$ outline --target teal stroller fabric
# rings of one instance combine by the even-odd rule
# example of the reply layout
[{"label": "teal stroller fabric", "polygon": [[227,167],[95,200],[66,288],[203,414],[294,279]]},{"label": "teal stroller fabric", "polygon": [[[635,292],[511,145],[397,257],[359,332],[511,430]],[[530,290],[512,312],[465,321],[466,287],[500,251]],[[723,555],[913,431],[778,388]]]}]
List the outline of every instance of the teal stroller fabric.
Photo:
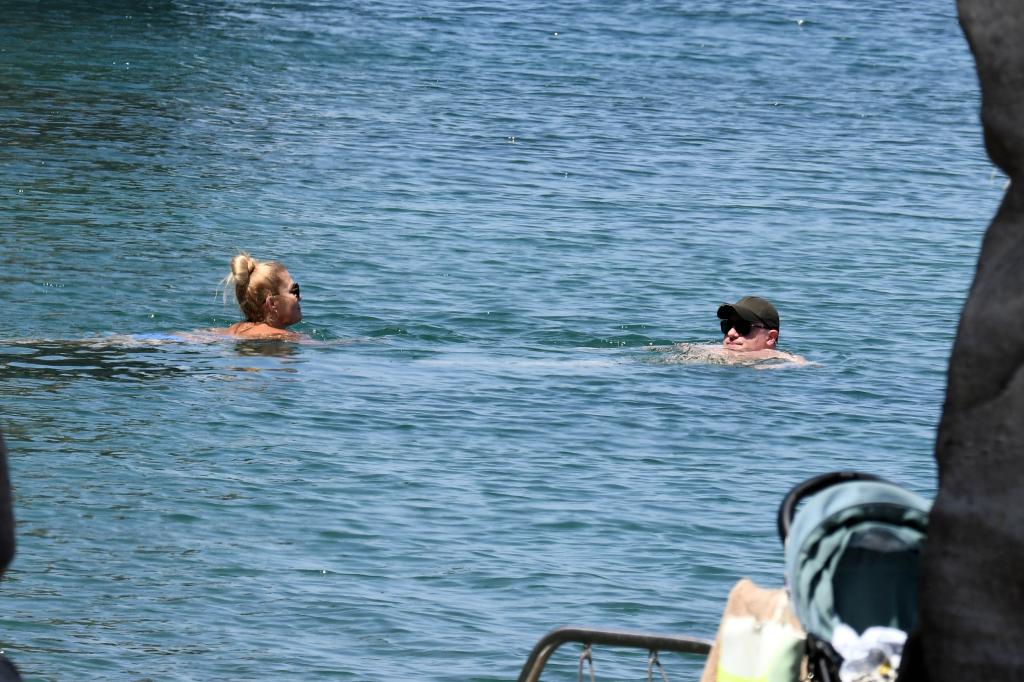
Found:
[{"label": "teal stroller fabric", "polygon": [[785,564],[786,578],[796,615],[806,631],[825,641],[830,641],[835,626],[842,622],[861,632],[871,625],[890,626],[909,632],[916,626],[917,588],[921,549],[926,533],[930,503],[918,495],[887,482],[858,480],[836,484],[813,495],[795,515],[785,541]]}]

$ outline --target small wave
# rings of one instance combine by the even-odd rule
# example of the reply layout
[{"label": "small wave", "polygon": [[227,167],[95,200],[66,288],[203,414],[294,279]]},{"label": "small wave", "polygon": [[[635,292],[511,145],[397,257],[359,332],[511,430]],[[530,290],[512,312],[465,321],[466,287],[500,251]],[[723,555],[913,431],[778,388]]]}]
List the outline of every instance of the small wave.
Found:
[{"label": "small wave", "polygon": [[451,367],[496,369],[494,368],[523,369],[570,370],[594,368],[611,367],[622,364],[623,360],[614,358],[516,358],[512,359],[503,357],[449,355],[445,356],[421,359],[418,363],[433,366],[446,366]]},{"label": "small wave", "polygon": [[652,364],[683,364],[735,366],[762,369],[812,365],[800,356],[780,351],[771,350],[748,352],[735,352],[716,345],[704,345],[681,343],[671,346],[664,346],[652,349],[655,353],[647,360]]},{"label": "small wave", "polygon": [[126,342],[122,339],[99,339],[67,340],[22,339],[0,343],[0,377],[7,379],[29,378],[34,379],[90,378],[102,380],[141,379],[187,373],[188,369],[179,362],[158,351],[151,343]]}]

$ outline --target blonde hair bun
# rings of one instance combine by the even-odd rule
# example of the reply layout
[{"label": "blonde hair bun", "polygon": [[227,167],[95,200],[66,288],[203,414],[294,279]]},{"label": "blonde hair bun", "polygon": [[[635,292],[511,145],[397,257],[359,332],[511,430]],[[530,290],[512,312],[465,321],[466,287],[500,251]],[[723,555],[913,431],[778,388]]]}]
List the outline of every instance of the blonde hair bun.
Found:
[{"label": "blonde hair bun", "polygon": [[235,282],[236,286],[247,287],[249,283],[251,275],[256,270],[257,262],[244,252],[241,252],[231,260],[231,276]]},{"label": "blonde hair bun", "polygon": [[239,252],[231,261],[231,272],[223,282],[225,286],[224,296],[226,301],[228,286],[233,284],[236,298],[246,321],[251,322],[263,322],[266,318],[266,303],[269,298],[279,293],[283,283],[282,273],[286,273],[284,266],[276,261],[261,262],[254,259],[245,252]]}]

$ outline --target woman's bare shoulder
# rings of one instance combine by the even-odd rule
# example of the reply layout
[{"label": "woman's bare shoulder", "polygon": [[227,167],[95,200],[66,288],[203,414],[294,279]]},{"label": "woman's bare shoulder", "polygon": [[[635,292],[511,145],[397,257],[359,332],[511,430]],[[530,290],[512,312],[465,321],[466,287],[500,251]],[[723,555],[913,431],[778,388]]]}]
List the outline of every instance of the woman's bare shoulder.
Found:
[{"label": "woman's bare shoulder", "polygon": [[226,328],[214,328],[205,331],[215,335],[237,337],[235,338],[256,339],[281,340],[296,341],[309,338],[302,334],[284,329],[276,328],[263,323],[255,323],[243,321],[233,324]]}]

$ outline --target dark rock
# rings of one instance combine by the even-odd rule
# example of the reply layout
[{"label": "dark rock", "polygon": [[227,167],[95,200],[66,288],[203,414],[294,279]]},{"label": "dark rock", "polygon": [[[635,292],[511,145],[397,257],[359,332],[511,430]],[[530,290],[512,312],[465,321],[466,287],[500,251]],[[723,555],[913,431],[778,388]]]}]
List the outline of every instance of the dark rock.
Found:
[{"label": "dark rock", "polygon": [[931,519],[921,578],[920,644],[925,674],[913,677],[937,682],[971,680],[1024,680],[1024,407],[1024,199],[1021,173],[1024,169],[1024,4],[1016,0],[959,0],[960,22],[975,58],[982,92],[982,120],[986,148],[992,160],[1012,178],[1007,193],[984,238],[974,281],[963,310],[949,366],[948,387],[936,445],[940,486]]},{"label": "dark rock", "polygon": [[1,576],[13,559],[15,551],[15,525],[11,487],[8,473],[7,454],[2,434],[0,434],[0,574]]}]

